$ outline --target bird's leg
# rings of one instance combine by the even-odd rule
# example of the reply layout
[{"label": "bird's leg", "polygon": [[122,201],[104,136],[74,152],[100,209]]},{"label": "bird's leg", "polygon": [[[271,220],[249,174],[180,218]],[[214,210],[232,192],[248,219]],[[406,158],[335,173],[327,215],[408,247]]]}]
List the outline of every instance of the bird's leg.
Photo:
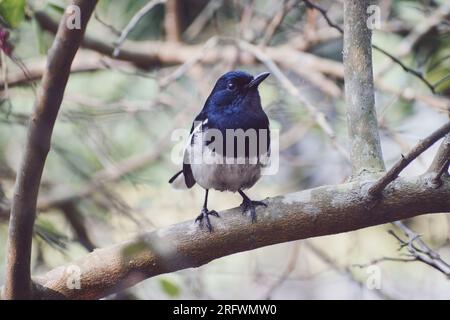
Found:
[{"label": "bird's leg", "polygon": [[200,214],[199,215],[195,220],[195,222],[199,221],[201,223],[205,218],[207,228],[211,233],[213,230],[213,228],[211,224],[209,219],[209,215],[213,215],[214,216],[219,217],[219,214],[214,210],[209,211],[207,208],[208,194],[209,190],[207,188],[206,190],[204,204]]},{"label": "bird's leg", "polygon": [[239,190],[238,189],[239,194],[243,197],[243,201],[241,205],[240,206],[242,210],[242,214],[244,214],[248,211],[250,211],[252,220],[252,223],[256,222],[256,209],[255,211],[256,206],[261,206],[268,207],[266,206],[268,205],[261,201],[254,201],[249,198],[243,191]]}]

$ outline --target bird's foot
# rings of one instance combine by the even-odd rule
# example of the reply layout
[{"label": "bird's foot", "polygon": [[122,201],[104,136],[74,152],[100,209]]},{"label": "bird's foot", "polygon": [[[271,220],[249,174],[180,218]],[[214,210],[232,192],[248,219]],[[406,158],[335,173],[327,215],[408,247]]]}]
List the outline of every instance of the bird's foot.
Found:
[{"label": "bird's foot", "polygon": [[255,223],[257,221],[256,212],[256,207],[258,206],[262,206],[267,207],[267,204],[261,201],[255,201],[251,200],[248,198],[244,198],[242,203],[240,206],[243,215],[247,213],[246,212],[250,211],[252,220],[252,223]]},{"label": "bird's foot", "polygon": [[210,210],[210,212],[207,208],[203,208],[201,212],[195,220],[195,222],[199,222],[201,226],[204,218],[205,222],[205,223],[210,233],[211,232],[214,231],[209,218],[209,215],[212,215],[216,217],[220,217],[216,210]]}]

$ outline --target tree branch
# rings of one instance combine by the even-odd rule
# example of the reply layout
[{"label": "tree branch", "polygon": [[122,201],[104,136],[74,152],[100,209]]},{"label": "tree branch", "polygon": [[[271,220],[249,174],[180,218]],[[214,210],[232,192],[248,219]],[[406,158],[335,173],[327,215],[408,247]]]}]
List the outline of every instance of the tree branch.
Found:
[{"label": "tree branch", "polygon": [[31,288],[30,263],[33,228],[36,212],[36,205],[40,182],[46,158],[50,148],[50,142],[54,124],[62,101],[65,88],[70,72],[71,64],[81,42],[88,21],[97,1],[81,0],[76,0],[71,3],[80,8],[81,29],[68,29],[67,24],[72,18],[73,12],[66,12],[61,19],[55,39],[48,55],[48,63],[42,82],[42,87],[37,97],[29,125],[25,151],[17,175],[9,225],[6,268],[6,280],[4,297],[8,299],[26,299],[32,296]]},{"label": "tree branch", "polygon": [[132,18],[126,26],[122,31],[119,37],[114,43],[115,47],[113,53],[113,57],[117,57],[119,55],[120,49],[121,46],[127,37],[129,33],[133,30],[142,18],[148,13],[156,6],[156,5],[167,2],[164,0],[150,0],[147,4],[142,7]]},{"label": "tree branch", "polygon": [[[231,209],[221,213],[221,218],[213,220],[215,232],[211,233],[195,224],[192,220],[147,233],[130,240],[107,248],[96,250],[82,259],[69,265],[59,267],[34,279],[37,289],[35,298],[97,299],[131,286],[147,278],[187,268],[197,267],[220,257],[269,245],[301,239],[345,232],[407,218],[422,214],[435,213],[450,211],[450,180],[446,178],[442,187],[437,189],[430,187],[425,177],[416,177],[407,179],[398,179],[386,189],[385,196],[374,204],[372,199],[367,196],[367,187],[371,183],[354,181],[350,183],[316,188],[267,199],[268,208],[258,208],[258,223],[250,224],[247,217],[243,217],[239,209]],[[80,267],[80,289],[72,289],[67,285],[73,278],[73,267]]]},{"label": "tree branch", "polygon": [[97,247],[91,240],[87,229],[85,223],[84,218],[82,214],[78,208],[75,202],[68,202],[61,205],[60,209],[64,214],[65,217],[69,223],[73,231],[76,238],[74,239],[77,241],[84,247],[91,252]]},{"label": "tree branch", "polygon": [[339,31],[339,33],[344,34],[344,30],[338,25],[336,24],[329,18],[327,13],[326,10],[319,6],[315,4],[308,0],[303,0],[304,4],[305,2],[306,7],[318,10],[326,21],[329,26]]},{"label": "tree branch", "polygon": [[[190,60],[193,56],[197,56],[204,48],[204,44],[194,45],[188,45],[181,43],[151,41],[135,42],[129,41],[123,44],[122,48],[117,56],[113,56],[114,47],[104,41],[85,35],[82,44],[83,47],[97,52],[118,60],[127,61],[146,68],[165,66],[170,66],[183,64]],[[264,52],[278,63],[286,67],[288,66],[293,68],[296,64],[301,63],[302,67],[314,70],[325,74],[342,77],[343,71],[342,64],[332,60],[318,57],[312,54],[295,50],[286,45],[282,45],[275,47],[267,47]],[[216,48],[212,48],[203,56],[202,63],[207,64],[215,64],[222,61],[232,61],[238,56],[238,63],[248,65],[253,64],[258,61],[250,54],[237,54],[238,52],[235,45],[229,43]],[[56,22],[45,13],[41,11],[36,11],[33,16],[44,30],[54,33],[56,29]]]},{"label": "tree branch", "polygon": [[392,168],[370,187],[369,191],[368,191],[371,196],[379,196],[386,186],[397,178],[399,174],[404,168],[432,145],[438,140],[450,132],[450,122],[448,122],[430,135],[426,138],[418,143],[406,156],[402,156],[400,160],[396,162]]},{"label": "tree branch", "polygon": [[428,170],[428,172],[432,172],[436,173],[447,163],[450,158],[450,134],[447,134],[444,140],[438,150],[433,160],[433,161]]},{"label": "tree branch", "polygon": [[347,0],[344,3],[344,68],[345,88],[347,108],[347,117],[349,134],[351,142],[351,155],[353,178],[366,173],[370,174],[380,172],[385,169],[382,155],[375,107],[372,65],[371,36],[371,30],[366,26],[367,17],[367,8],[370,2],[366,0],[357,1]]},{"label": "tree branch", "polygon": [[[392,55],[383,49],[376,45],[371,44],[372,48],[378,51],[386,56],[392,60],[390,61],[397,63],[404,71],[413,75],[425,84],[430,90],[434,95],[436,90],[436,89],[442,82],[446,80],[446,76],[433,85],[427,80],[425,78],[422,72],[413,69],[409,67],[402,63],[400,59]],[[329,26],[335,29],[343,35],[344,31],[341,27],[333,22],[328,16],[327,11],[318,5],[314,4],[307,0],[302,0],[308,8],[313,8],[319,11]],[[448,8],[443,7],[438,9],[431,19],[432,23],[428,23],[428,19],[425,20],[426,30],[421,30],[425,33],[432,27],[439,23],[441,21],[436,19],[437,16],[442,18],[448,15]],[[407,37],[401,47],[401,56],[404,56],[409,53],[413,45],[418,39],[415,39],[411,44],[411,39]],[[375,76],[378,78],[385,72],[389,69],[390,64],[384,66],[380,72]]]},{"label": "tree branch", "polygon": [[433,94],[436,93],[435,90],[438,85],[434,85],[432,84],[427,80],[425,78],[422,72],[420,72],[409,67],[408,67],[404,64],[397,58],[378,46],[373,44],[372,48],[380,52],[388,57],[393,61],[399,65],[404,71],[413,75],[422,81],[430,90]]},{"label": "tree branch", "polygon": [[408,251],[410,256],[416,260],[424,263],[443,273],[446,277],[450,279],[450,266],[447,262],[442,259],[438,253],[430,248],[420,237],[420,236],[410,229],[401,221],[397,221],[392,223],[401,230],[408,239],[407,241],[403,240],[392,231],[389,233],[392,235],[399,241],[401,246],[400,249],[406,247]]}]

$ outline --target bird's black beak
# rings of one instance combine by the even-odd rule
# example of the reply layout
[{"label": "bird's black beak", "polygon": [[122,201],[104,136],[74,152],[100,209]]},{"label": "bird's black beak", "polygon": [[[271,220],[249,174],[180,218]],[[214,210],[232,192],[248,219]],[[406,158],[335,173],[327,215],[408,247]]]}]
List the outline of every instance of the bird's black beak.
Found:
[{"label": "bird's black beak", "polygon": [[270,74],[269,72],[265,72],[260,74],[255,77],[254,78],[247,86],[248,89],[255,88],[257,88],[259,84],[267,78]]}]

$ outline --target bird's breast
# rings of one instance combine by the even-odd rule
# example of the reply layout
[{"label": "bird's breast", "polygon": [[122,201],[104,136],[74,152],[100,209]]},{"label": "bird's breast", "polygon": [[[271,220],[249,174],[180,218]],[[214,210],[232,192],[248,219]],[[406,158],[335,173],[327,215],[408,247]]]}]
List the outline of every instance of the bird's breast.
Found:
[{"label": "bird's breast", "polygon": [[230,191],[235,192],[241,189],[246,189],[251,187],[257,182],[261,175],[261,170],[267,162],[269,153],[261,155],[257,155],[250,157],[246,156],[240,157],[229,156],[225,153],[216,152],[212,145],[206,145],[200,132],[194,135],[193,140],[188,152],[192,173],[196,182],[205,189],[213,189],[223,191]]}]

